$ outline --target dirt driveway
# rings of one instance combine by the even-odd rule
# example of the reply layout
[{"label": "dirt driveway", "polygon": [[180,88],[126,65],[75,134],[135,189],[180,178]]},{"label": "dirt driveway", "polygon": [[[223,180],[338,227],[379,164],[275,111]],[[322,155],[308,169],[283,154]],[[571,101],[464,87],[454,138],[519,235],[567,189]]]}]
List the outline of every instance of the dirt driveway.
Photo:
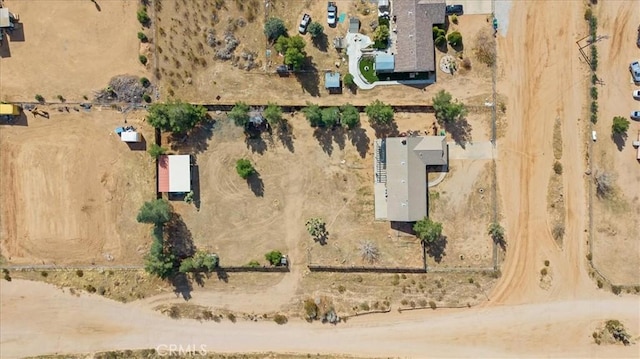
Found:
[{"label": "dirt driveway", "polygon": [[104,88],[111,77],[122,74],[143,75],[146,69],[138,62],[139,42],[135,35],[141,28],[136,18],[136,9],[139,1],[133,0],[111,1],[97,1],[95,5],[92,1],[52,0],[45,3],[25,1],[5,0],[3,5],[20,17],[20,29],[3,41],[0,63],[0,101],[34,101],[35,94],[40,94],[48,101],[58,102],[56,96],[60,95],[69,101],[78,102],[83,100],[82,96],[92,97],[94,91]]},{"label": "dirt driveway", "polygon": [[[92,264],[140,264],[150,229],[135,222],[136,211],[144,201],[154,198],[154,172],[151,159],[145,150],[133,151],[113,133],[115,127],[123,125],[123,114],[111,110],[86,112],[59,112],[49,108],[50,118],[34,117],[27,111],[28,126],[16,126],[0,125],[0,210],[2,255],[14,264]],[[147,141],[153,141],[153,131],[148,130],[140,120],[145,116],[141,113],[129,113],[128,124],[138,127]]]}]

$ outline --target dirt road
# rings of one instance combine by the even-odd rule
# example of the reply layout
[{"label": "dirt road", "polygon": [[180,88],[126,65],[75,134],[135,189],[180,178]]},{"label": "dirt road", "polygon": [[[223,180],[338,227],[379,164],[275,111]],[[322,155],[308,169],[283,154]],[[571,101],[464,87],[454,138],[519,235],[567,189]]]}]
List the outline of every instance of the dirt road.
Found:
[{"label": "dirt road", "polygon": [[[598,346],[592,343],[591,333],[599,321],[612,317],[624,319],[633,332],[638,333],[639,317],[637,299],[633,297],[602,300],[580,300],[452,311],[441,310],[407,314],[391,314],[351,320],[346,324],[337,327],[293,321],[281,327],[272,322],[202,323],[190,320],[174,320],[155,312],[147,311],[92,295],[83,295],[77,298],[46,284],[16,280],[12,282],[1,281],[2,309],[0,353],[2,359],[56,352],[84,352],[131,348],[154,348],[161,344],[204,345],[212,352],[247,352],[264,351],[324,353],[345,353],[370,356],[398,356],[415,358],[434,357],[607,357],[631,357],[637,355],[637,346]],[[41,299],[46,297],[46,306]]]},{"label": "dirt road", "polygon": [[[508,110],[509,116],[507,133],[499,148],[498,176],[505,210],[508,245],[502,280],[493,292],[492,299],[497,302],[519,303],[558,298],[570,298],[580,293],[591,294],[595,292],[584,268],[585,220],[584,159],[582,148],[584,137],[579,120],[586,97],[584,89],[589,75],[586,66],[579,61],[575,41],[586,29],[580,8],[574,2],[549,1],[545,2],[515,2],[511,14],[511,26],[506,38],[499,38],[499,58],[503,60],[503,72],[498,84],[500,93],[509,94]],[[552,138],[554,121],[557,117],[562,122],[565,201],[567,210],[564,249],[560,249],[553,240],[547,212],[546,190],[553,163]],[[545,260],[549,260],[552,280],[550,292],[539,288],[540,272]]]}]

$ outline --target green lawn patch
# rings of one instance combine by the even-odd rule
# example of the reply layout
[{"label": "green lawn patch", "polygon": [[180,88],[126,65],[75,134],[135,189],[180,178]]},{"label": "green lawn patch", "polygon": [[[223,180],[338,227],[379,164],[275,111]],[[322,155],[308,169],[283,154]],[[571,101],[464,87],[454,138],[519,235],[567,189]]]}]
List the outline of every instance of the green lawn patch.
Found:
[{"label": "green lawn patch", "polygon": [[360,71],[364,78],[370,83],[375,82],[379,80],[375,72],[374,65],[374,58],[366,57],[360,58],[359,67]]}]

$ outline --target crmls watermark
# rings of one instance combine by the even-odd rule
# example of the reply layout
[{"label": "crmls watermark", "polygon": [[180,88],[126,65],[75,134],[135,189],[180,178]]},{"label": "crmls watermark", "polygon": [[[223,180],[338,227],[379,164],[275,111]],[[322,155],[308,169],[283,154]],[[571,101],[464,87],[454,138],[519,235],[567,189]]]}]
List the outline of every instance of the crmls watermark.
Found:
[{"label": "crmls watermark", "polygon": [[207,349],[205,344],[198,345],[192,344],[187,345],[177,344],[161,344],[156,347],[156,351],[159,356],[203,356],[207,355]]}]

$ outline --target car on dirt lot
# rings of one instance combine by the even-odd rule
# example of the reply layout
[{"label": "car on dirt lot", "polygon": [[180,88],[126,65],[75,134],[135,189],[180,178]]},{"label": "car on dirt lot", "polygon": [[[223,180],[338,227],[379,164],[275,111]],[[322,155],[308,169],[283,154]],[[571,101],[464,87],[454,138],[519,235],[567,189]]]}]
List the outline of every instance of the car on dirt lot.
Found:
[{"label": "car on dirt lot", "polygon": [[637,61],[630,63],[629,69],[631,72],[633,77],[633,81],[637,83],[640,82],[640,63]]},{"label": "car on dirt lot", "polygon": [[301,21],[299,25],[299,33],[302,34],[306,33],[308,27],[311,21],[311,18],[309,14],[305,13],[303,16]]},{"label": "car on dirt lot", "polygon": [[640,99],[640,90],[634,90],[632,94],[635,99]]},{"label": "car on dirt lot", "polygon": [[447,5],[446,8],[446,15],[463,15],[463,5]]},{"label": "car on dirt lot", "polygon": [[592,139],[593,141],[597,141],[597,135],[596,131],[592,131]]},{"label": "car on dirt lot", "polygon": [[337,7],[335,3],[336,2],[328,2],[327,11],[327,22],[330,27],[332,27],[336,26],[337,18]]},{"label": "car on dirt lot", "polygon": [[640,110],[636,111],[631,112],[630,116],[632,120],[633,119],[636,120],[640,120]]}]

